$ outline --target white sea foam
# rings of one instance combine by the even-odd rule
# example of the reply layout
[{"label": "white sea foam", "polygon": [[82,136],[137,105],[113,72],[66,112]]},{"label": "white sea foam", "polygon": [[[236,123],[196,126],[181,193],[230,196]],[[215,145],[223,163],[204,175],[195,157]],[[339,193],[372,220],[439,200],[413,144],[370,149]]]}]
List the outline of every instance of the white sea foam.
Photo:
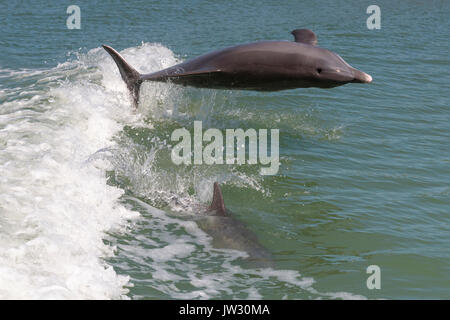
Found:
[{"label": "white sea foam", "polygon": [[[148,228],[152,232],[144,238],[139,237],[138,241],[122,242],[121,258],[125,261],[134,261],[133,266],[138,265],[141,273],[149,276],[144,280],[140,280],[144,277],[140,274],[135,280],[135,284],[139,287],[143,285],[159,292],[158,297],[165,296],[178,299],[215,299],[224,297],[234,299],[262,299],[269,294],[271,298],[288,299],[310,298],[319,299],[364,299],[364,297],[345,292],[320,292],[314,288],[314,278],[306,277],[294,270],[279,270],[268,268],[246,269],[235,263],[236,260],[246,256],[244,252],[226,249],[216,249],[211,244],[211,238],[200,229],[195,222],[178,219],[133,197],[127,197],[128,201],[134,203],[145,216],[145,223],[139,228]],[[272,288],[277,287],[277,293],[272,290],[267,291],[266,286]],[[143,230],[135,230],[134,234],[141,235]],[[127,269],[127,265],[123,265],[123,269]],[[132,273],[137,272],[134,267]],[[181,287],[176,284],[183,283]]]},{"label": "white sea foam", "polygon": [[[138,213],[126,208],[120,201],[124,191],[108,184],[104,171],[113,167],[115,171],[132,179],[133,192],[142,197],[157,198],[166,201],[173,211],[195,210],[195,202],[186,189],[190,184],[196,186],[196,196],[204,203],[211,197],[211,184],[217,180],[249,185],[256,189],[260,188],[258,181],[239,172],[220,171],[204,173],[201,169],[177,175],[175,183],[164,177],[165,171],[157,172],[154,163],[154,152],[148,152],[143,162],[131,160],[128,147],[117,146],[112,138],[127,124],[135,126],[152,126],[140,116],[150,114],[156,117],[177,116],[182,96],[176,87],[160,84],[144,85],[139,113],[132,110],[126,88],[112,59],[99,47],[73,61],[65,62],[50,70],[0,70],[0,77],[11,79],[15,86],[0,90],[0,98],[5,101],[0,108],[0,299],[46,299],[84,299],[127,298],[127,286],[143,284],[158,294],[155,298],[207,299],[225,297],[257,299],[265,297],[264,286],[276,284],[280,289],[280,298],[296,298],[299,291],[317,298],[356,298],[348,293],[319,293],[313,287],[314,280],[293,270],[243,269],[233,262],[247,254],[234,250],[219,250],[212,247],[210,237],[200,230],[195,222],[177,218],[134,198],[130,198],[145,216],[137,222],[149,224],[151,234],[133,233],[137,241],[121,245],[121,258],[136,263],[150,275],[145,280],[131,279],[126,275],[119,275],[103,259],[114,255],[114,247],[104,242],[106,232],[123,228],[128,220],[137,218]],[[121,52],[129,63],[143,73],[155,71],[176,63],[177,59],[170,50],[160,45],[145,44]],[[126,262],[120,269],[127,271]]]},{"label": "white sea foam", "polygon": [[[2,98],[8,97],[1,107],[0,116],[0,299],[43,299],[47,298],[82,299],[125,298],[129,281],[127,276],[118,275],[102,258],[113,255],[113,247],[106,245],[103,240],[105,232],[124,226],[127,220],[135,218],[138,214],[122,206],[118,200],[124,191],[107,184],[105,169],[109,164],[101,161],[85,161],[99,149],[115,145],[111,139],[126,123],[139,123],[140,115],[131,110],[125,86],[118,74],[117,68],[103,49],[97,48],[73,61],[66,62],[50,70],[28,71],[1,70],[3,78],[9,77],[15,88],[3,88],[1,92]],[[146,45],[123,52],[131,63],[142,70],[146,68],[160,69],[162,61],[174,62],[175,58],[169,50],[158,45]],[[32,85],[21,83],[31,77],[37,78]]]}]

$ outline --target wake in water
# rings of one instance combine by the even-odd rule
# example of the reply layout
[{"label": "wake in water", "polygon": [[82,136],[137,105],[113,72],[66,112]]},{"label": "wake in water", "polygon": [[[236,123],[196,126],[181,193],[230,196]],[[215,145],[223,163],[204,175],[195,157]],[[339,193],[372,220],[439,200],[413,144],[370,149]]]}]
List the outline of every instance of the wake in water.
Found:
[{"label": "wake in water", "polygon": [[[0,78],[5,85],[0,89],[2,104],[0,118],[0,160],[1,180],[0,189],[0,298],[118,299],[123,298],[263,298],[271,295],[270,287],[278,286],[281,298],[360,297],[342,293],[320,293],[312,288],[313,278],[304,278],[296,271],[265,269],[243,269],[236,261],[246,253],[232,250],[220,250],[212,247],[210,238],[199,229],[195,222],[189,221],[199,204],[209,202],[213,182],[218,181],[265,192],[259,176],[252,169],[222,166],[177,167],[170,163],[170,149],[169,134],[177,123],[188,124],[194,115],[201,115],[206,122],[218,124],[221,116],[212,117],[212,108],[234,102],[232,94],[196,94],[165,84],[155,84],[144,86],[141,98],[143,102],[138,113],[132,110],[127,91],[114,64],[102,49],[97,48],[49,70],[0,71]],[[172,52],[161,45],[144,44],[121,52],[129,62],[146,73],[165,68],[178,62]]]},{"label": "wake in water", "polygon": [[59,298],[122,298],[127,292],[128,276],[119,275],[100,258],[113,255],[113,247],[105,245],[103,241],[105,232],[124,227],[127,220],[136,217],[137,213],[127,209],[117,202],[124,191],[107,184],[103,168],[99,165],[86,165],[85,160],[99,148],[114,144],[111,138],[122,129],[123,123],[136,121],[137,117],[126,109],[127,98],[113,83],[101,84],[102,73],[91,68],[102,67],[102,52],[96,48],[76,61],[64,63],[53,69],[30,72],[7,72],[4,81],[9,86],[2,89],[2,105],[0,119],[0,169],[1,173],[0,196],[1,224],[0,235],[0,298],[24,299]]}]

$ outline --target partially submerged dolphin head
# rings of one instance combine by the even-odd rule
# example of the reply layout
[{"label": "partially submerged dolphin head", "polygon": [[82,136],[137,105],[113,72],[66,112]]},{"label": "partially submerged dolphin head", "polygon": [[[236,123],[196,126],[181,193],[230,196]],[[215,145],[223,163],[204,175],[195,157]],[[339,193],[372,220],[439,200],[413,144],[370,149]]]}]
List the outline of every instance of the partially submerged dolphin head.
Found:
[{"label": "partially submerged dolphin head", "polygon": [[342,59],[338,54],[322,48],[317,47],[317,37],[310,29],[297,29],[290,32],[294,37],[296,42],[301,45],[297,50],[296,61],[296,70],[303,80],[305,77],[305,73],[308,73],[312,82],[316,83],[315,86],[327,88],[341,85],[347,83],[369,83],[373,80],[370,75],[354,68]]}]

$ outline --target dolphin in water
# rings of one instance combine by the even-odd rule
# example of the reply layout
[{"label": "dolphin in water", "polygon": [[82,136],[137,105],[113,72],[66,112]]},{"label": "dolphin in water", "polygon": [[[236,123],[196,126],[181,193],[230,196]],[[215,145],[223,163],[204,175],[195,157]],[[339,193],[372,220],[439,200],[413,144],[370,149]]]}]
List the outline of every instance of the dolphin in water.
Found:
[{"label": "dolphin in water", "polygon": [[285,41],[264,41],[238,45],[209,53],[154,73],[146,74],[141,74],[126,62],[118,52],[109,46],[103,45],[104,49],[111,55],[118,67],[122,78],[125,82],[130,92],[135,106],[137,106],[140,87],[143,81],[171,82],[182,85],[203,88],[269,91],[311,87],[330,88],[350,83],[369,83],[373,80],[371,76],[350,66],[337,54],[317,46],[317,37],[310,29],[297,29],[291,32],[295,39],[295,42]]},{"label": "dolphin in water", "polygon": [[226,208],[224,202],[222,193],[219,184],[215,181],[214,186],[212,203],[206,211],[205,216],[198,218],[196,222],[201,229],[213,238],[213,246],[219,248],[233,249],[243,251],[248,254],[246,261],[250,266],[263,267],[273,267],[273,262],[271,253],[259,243],[257,236],[248,229],[245,224],[235,218],[233,213]]}]

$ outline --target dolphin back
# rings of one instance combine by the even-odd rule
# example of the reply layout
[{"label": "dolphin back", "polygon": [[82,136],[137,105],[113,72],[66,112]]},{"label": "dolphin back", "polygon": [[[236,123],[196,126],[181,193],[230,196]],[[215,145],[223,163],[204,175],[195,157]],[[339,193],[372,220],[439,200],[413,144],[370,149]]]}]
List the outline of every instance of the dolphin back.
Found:
[{"label": "dolphin back", "polygon": [[253,232],[249,230],[245,224],[237,219],[225,206],[221,189],[218,183],[214,183],[213,199],[211,204],[207,210],[208,215],[198,220],[197,223],[199,227],[213,238],[213,247],[220,248],[233,249],[246,252],[248,256],[244,261],[251,267],[273,267],[273,261],[271,253],[259,242],[258,238]]}]

